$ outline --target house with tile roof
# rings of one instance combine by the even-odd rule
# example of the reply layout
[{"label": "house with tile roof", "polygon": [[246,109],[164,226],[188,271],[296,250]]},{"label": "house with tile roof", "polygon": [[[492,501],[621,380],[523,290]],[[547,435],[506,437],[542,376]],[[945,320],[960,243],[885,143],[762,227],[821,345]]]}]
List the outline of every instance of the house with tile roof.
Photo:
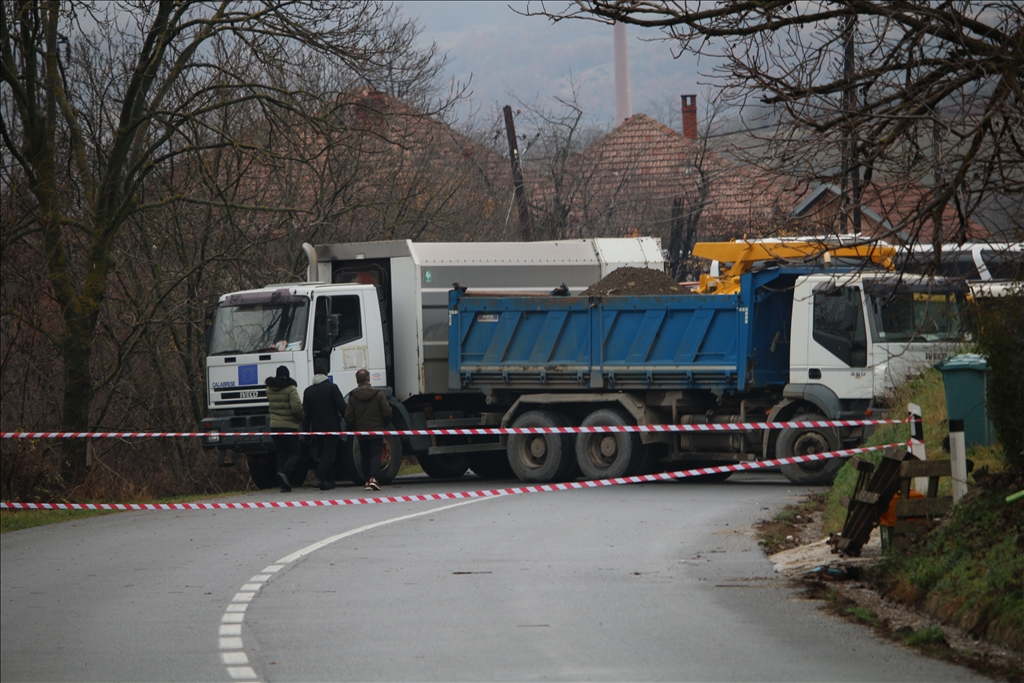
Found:
[{"label": "house with tile roof", "polygon": [[636,114],[571,158],[560,177],[554,179],[528,174],[526,180],[534,217],[534,234],[537,239],[602,236],[648,235],[661,236],[663,246],[672,252],[696,241],[717,241],[749,236],[772,236],[785,230],[789,214],[799,201],[801,186],[787,179],[774,177],[755,168],[738,166],[708,148],[706,142],[673,130],[643,114]]},{"label": "house with tile roof", "polygon": [[[536,239],[601,236],[659,235],[670,256],[680,250],[685,254],[695,241],[723,241],[746,238],[852,234],[852,222],[842,219],[851,212],[843,204],[841,187],[829,183],[814,185],[737,162],[712,150],[695,132],[695,118],[691,110],[689,131],[678,132],[643,114],[636,114],[568,160],[561,176],[554,179],[527,175]],[[869,183],[862,188],[861,235],[894,243],[931,240],[935,231],[931,215],[915,225],[911,222],[930,198],[926,188],[905,181],[889,184]],[[989,238],[989,231],[977,221],[960,216],[954,203],[946,205],[941,215],[940,230],[944,242]],[[691,262],[674,275],[681,279],[693,276],[701,264]],[[684,130],[687,125],[687,97],[683,98]],[[696,108],[690,95],[690,110]]]},{"label": "house with tile roof", "polygon": [[[860,233],[863,237],[882,239],[891,243],[929,243],[935,240],[936,229],[934,217],[931,212],[925,210],[923,219],[919,218],[932,198],[927,188],[908,182],[885,184],[869,183],[861,189],[860,220]],[[793,209],[792,215],[805,233],[842,235],[855,232],[850,210],[844,206],[842,188],[833,183],[821,183],[809,191]],[[941,242],[961,242],[991,238],[990,231],[972,218],[961,215],[954,203],[948,203],[943,208],[938,228]]]}]

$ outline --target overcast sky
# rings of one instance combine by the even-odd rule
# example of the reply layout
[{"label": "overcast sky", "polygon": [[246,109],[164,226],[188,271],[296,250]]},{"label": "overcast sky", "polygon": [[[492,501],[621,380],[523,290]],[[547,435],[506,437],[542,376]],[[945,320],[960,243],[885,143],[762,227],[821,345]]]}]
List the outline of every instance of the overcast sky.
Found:
[{"label": "overcast sky", "polygon": [[[510,92],[523,102],[557,107],[553,97],[571,98],[569,78],[579,83],[579,103],[591,123],[611,127],[615,112],[613,73],[613,27],[589,21],[564,21],[554,24],[542,17],[526,17],[515,13],[511,7],[525,12],[527,2],[396,2],[404,16],[417,19],[423,29],[421,39],[434,42],[449,56],[448,76],[464,81],[471,76],[472,104],[487,112],[493,104],[515,104],[509,98]],[[680,94],[705,94],[700,87],[696,60],[689,56],[673,59],[670,42],[642,40],[662,35],[656,30],[627,27],[633,112],[644,112],[678,129]],[[459,119],[466,119],[468,106],[458,110]],[[561,8],[565,3],[548,3],[549,8]],[[530,7],[538,11],[541,3],[533,2]],[[708,71],[708,65],[701,63],[702,71]]]}]

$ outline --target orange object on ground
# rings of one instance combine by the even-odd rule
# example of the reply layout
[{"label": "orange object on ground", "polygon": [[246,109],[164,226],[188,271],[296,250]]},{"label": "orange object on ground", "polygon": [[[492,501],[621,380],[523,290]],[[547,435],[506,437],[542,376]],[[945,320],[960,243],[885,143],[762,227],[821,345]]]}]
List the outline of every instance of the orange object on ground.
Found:
[{"label": "orange object on ground", "polygon": [[[897,502],[901,496],[898,491],[893,497],[887,510],[879,520],[879,526],[894,527],[896,522],[896,510]],[[909,496],[910,499],[919,498],[924,498],[925,495],[911,488]]]}]

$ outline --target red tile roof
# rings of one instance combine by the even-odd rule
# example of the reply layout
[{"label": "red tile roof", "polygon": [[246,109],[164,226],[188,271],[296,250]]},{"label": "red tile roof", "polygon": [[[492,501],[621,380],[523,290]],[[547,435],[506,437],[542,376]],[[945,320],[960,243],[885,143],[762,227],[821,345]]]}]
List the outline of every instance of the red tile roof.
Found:
[{"label": "red tile roof", "polygon": [[[891,242],[932,242],[935,235],[934,220],[927,208],[932,199],[931,189],[905,181],[883,185],[869,183],[862,190],[862,210],[861,233],[867,236],[883,238]],[[812,231],[841,232],[842,207],[840,202],[841,190],[838,186],[829,184],[819,186],[807,194],[795,210],[795,214]],[[940,220],[942,241],[949,242],[988,238],[992,233],[973,219],[960,217],[955,204],[947,203],[943,209]],[[852,230],[852,221],[847,226]]]},{"label": "red tile roof", "polygon": [[[725,239],[746,235],[774,233],[798,201],[797,184],[784,179],[773,178],[755,169],[738,167],[694,141],[643,114],[637,114],[571,159],[559,193],[549,179],[528,175],[528,190],[533,204],[541,209],[554,205],[559,198],[568,209],[566,228],[568,236],[643,234],[661,235],[666,246],[673,201],[678,197],[683,201],[684,211],[702,208],[700,239]],[[707,183],[707,192],[702,202],[699,189],[702,173]]]}]

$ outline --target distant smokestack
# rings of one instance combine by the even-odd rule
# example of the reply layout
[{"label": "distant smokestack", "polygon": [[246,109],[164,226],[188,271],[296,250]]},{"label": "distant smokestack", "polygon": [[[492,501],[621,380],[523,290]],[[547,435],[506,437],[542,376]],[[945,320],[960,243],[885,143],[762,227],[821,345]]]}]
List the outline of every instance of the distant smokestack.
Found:
[{"label": "distant smokestack", "polygon": [[615,98],[615,122],[616,126],[632,116],[632,109],[628,59],[626,25],[616,22],[613,29],[614,41],[614,76]]},{"label": "distant smokestack", "polygon": [[685,137],[694,140],[698,140],[697,123],[697,112],[696,95],[681,95],[682,105],[681,109],[682,117],[682,132]]}]

